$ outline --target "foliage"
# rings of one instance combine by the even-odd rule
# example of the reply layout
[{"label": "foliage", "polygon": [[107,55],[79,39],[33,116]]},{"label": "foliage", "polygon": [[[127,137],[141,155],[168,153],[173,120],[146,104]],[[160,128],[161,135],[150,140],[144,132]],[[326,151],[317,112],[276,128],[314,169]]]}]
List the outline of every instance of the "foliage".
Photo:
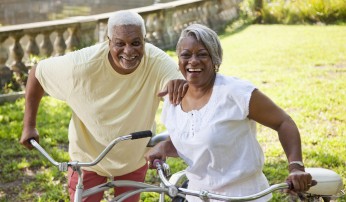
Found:
[{"label": "foliage", "polygon": [[263,7],[259,13],[255,12],[254,5],[254,0],[244,0],[240,5],[241,12],[243,16],[247,16],[249,20],[250,19],[254,19],[260,16],[263,24],[314,24],[318,23],[329,24],[344,24],[346,21],[346,1],[342,0],[263,0]]},{"label": "foliage", "polygon": [[15,75],[13,75],[12,79],[7,84],[6,82],[2,88],[0,88],[0,94],[11,94],[9,93],[19,92],[23,90],[22,85],[19,84],[21,83],[18,83]]},{"label": "foliage", "polygon": [[[308,167],[322,167],[331,169],[340,174],[346,183],[346,124],[346,117],[344,105],[346,98],[346,84],[344,80],[346,72],[346,41],[346,26],[315,26],[251,25],[238,30],[229,29],[220,37],[224,48],[224,61],[220,69],[220,73],[239,77],[253,82],[258,88],[289,113],[296,122],[300,130],[302,138],[304,161]],[[13,103],[0,104],[0,136],[1,140],[0,145],[2,149],[0,161],[0,201],[68,201],[66,179],[65,173],[60,173],[46,161],[35,151],[29,151],[23,148],[18,142],[21,133],[24,101],[21,99]],[[44,97],[37,121],[42,145],[57,159],[68,161],[67,147],[67,127],[71,112],[65,104],[48,97]],[[258,125],[258,137],[266,158],[264,172],[271,184],[284,181],[287,175],[287,161],[276,135],[272,130]],[[167,162],[171,165],[173,173],[187,166],[179,159],[169,158]],[[147,182],[158,183],[155,171],[149,171],[146,178]],[[142,194],[142,201],[155,201],[157,194]],[[158,123],[157,132],[161,132],[165,129],[159,118],[161,112],[159,109],[156,119]],[[286,201],[286,196],[276,192],[272,201]],[[170,54],[175,57],[174,53]]]}]

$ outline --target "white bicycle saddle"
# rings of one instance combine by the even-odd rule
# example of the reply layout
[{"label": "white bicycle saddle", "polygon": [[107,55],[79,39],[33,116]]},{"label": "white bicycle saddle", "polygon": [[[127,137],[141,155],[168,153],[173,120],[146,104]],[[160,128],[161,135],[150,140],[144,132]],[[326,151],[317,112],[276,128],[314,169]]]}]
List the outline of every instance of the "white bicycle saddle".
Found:
[{"label": "white bicycle saddle", "polygon": [[307,168],[304,170],[312,175],[312,179],[317,181],[317,185],[311,187],[307,192],[307,193],[319,195],[326,195],[330,196],[340,194],[343,187],[343,185],[342,178],[335,172],[331,170],[322,168]]}]

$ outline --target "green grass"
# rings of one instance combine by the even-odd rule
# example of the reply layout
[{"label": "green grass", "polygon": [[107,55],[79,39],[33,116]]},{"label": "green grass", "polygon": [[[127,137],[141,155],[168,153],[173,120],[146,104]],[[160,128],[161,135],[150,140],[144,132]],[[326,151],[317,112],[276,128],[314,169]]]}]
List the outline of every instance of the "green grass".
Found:
[{"label": "green grass", "polygon": [[[251,81],[263,92],[269,96],[279,105],[287,111],[296,122],[300,130],[302,139],[304,160],[308,167],[322,167],[331,169],[340,174],[346,184],[346,109],[345,105],[346,97],[346,26],[309,26],[253,25],[236,30],[228,30],[220,36],[224,49],[224,62],[220,69],[220,73],[239,77]],[[21,132],[24,100],[19,100],[14,103],[8,103],[0,106],[0,136],[1,140],[0,179],[0,201],[67,201],[67,191],[65,173],[60,173],[34,151],[25,150],[18,142]],[[71,114],[66,105],[51,98],[45,97],[39,112],[38,126],[41,136],[41,143],[53,156],[62,160],[69,160],[66,152],[67,134],[67,125]],[[258,138],[265,153],[266,159],[264,171],[271,184],[284,181],[288,173],[286,158],[274,132],[258,125]],[[173,172],[186,167],[180,160],[169,159]],[[143,194],[142,201],[155,201],[156,194]],[[147,176],[147,182],[157,182],[154,171],[150,171]],[[275,194],[273,201],[285,201],[286,195]],[[159,123],[158,133],[165,128]],[[159,121],[160,110],[155,120]],[[345,198],[338,201],[346,201]]]},{"label": "green grass", "polygon": [[[346,26],[311,26],[255,25],[246,28],[240,32],[230,35],[226,33],[222,38],[223,47],[225,47],[225,59],[224,64],[221,68],[222,73],[248,79],[257,85],[259,89],[268,95],[279,105],[287,111],[296,122],[300,130],[302,138],[304,160],[308,167],[322,167],[332,169],[340,174],[346,183],[346,124],[345,104],[346,96],[346,34]],[[272,184],[286,178],[276,168],[282,169],[286,172],[287,161],[274,132],[259,125],[259,133],[258,138],[266,154],[266,163],[264,171]]]}]

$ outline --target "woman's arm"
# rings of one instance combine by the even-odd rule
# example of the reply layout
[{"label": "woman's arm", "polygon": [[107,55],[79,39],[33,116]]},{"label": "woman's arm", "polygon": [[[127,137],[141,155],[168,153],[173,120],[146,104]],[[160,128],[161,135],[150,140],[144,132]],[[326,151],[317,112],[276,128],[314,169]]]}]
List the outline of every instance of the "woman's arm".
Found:
[{"label": "woman's arm", "polygon": [[268,97],[258,90],[254,90],[250,99],[249,112],[248,118],[249,118],[265,126],[269,127],[278,132],[279,138],[286,155],[289,162],[294,161],[302,161],[302,156],[300,135],[299,131],[295,123],[287,113],[279,107]]},{"label": "woman's arm", "polygon": [[[288,162],[297,161],[302,161],[302,154],[300,134],[298,129],[295,123],[287,113],[279,107],[268,97],[258,90],[254,90],[251,97],[249,107],[249,113],[248,118],[249,118],[265,126],[269,127],[278,132],[279,139],[288,160]],[[295,191],[305,191],[309,189],[311,185],[311,176],[309,173],[305,173],[304,167],[298,165],[293,167],[289,169],[290,174],[288,178],[293,184]]]}]

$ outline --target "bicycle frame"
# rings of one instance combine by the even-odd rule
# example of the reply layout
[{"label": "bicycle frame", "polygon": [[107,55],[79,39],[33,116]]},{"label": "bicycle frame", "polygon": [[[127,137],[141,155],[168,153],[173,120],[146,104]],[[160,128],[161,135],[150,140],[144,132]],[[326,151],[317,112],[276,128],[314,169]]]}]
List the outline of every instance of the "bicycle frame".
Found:
[{"label": "bicycle frame", "polygon": [[[59,171],[66,172],[70,166],[78,175],[78,181],[76,187],[74,202],[81,202],[82,198],[96,193],[107,190],[110,188],[114,187],[129,186],[139,188],[141,189],[140,192],[152,191],[157,192],[166,192],[168,193],[167,189],[161,188],[156,186],[138,182],[134,181],[129,181],[125,180],[121,181],[114,181],[102,184],[91,188],[84,191],[83,180],[83,176],[82,167],[88,167],[93,166],[100,162],[113,147],[118,143],[125,140],[131,140],[143,138],[152,137],[152,131],[142,131],[138,132],[132,133],[131,134],[119,137],[113,140],[99,155],[94,161],[86,163],[87,162],[70,161],[72,162],[58,162],[53,159],[34,139],[30,139],[29,142],[44,156],[54,165],[58,167]],[[130,193],[126,193],[123,195],[119,196],[117,201],[121,201],[135,194],[139,191],[133,191]]]},{"label": "bicycle frame", "polygon": [[[159,186],[145,183],[128,180],[120,180],[107,182],[85,190],[83,184],[83,173],[81,168],[93,166],[100,162],[111,149],[120,141],[151,137],[152,135],[151,131],[142,131],[119,137],[112,141],[100,154],[94,161],[87,163],[74,161],[70,162],[57,162],[33,139],[29,140],[32,145],[54,165],[58,167],[59,171],[67,171],[68,167],[70,167],[78,173],[78,184],[77,182],[74,202],[81,202],[84,197],[116,187],[133,187],[135,189],[114,197],[113,201],[120,202],[134,195],[144,192],[155,192],[160,194],[159,202],[164,202],[165,196],[166,194],[172,198],[178,196],[183,198],[187,195],[195,196],[200,198],[203,200],[214,199],[224,201],[250,201],[260,198],[277,190],[290,189],[291,185],[288,183],[275,184],[260,192],[252,195],[239,197],[234,197],[211,193],[206,190],[198,191],[180,187],[177,187],[177,183],[185,176],[185,171],[180,171],[172,175],[168,181],[167,176],[170,175],[169,170],[169,166],[165,163],[159,160],[153,162],[157,169],[157,172],[161,182]],[[315,199],[321,198],[326,201],[340,197],[346,194],[341,189],[343,185],[340,176],[334,172],[330,170],[319,168],[307,168],[307,170],[318,183],[312,190],[302,195],[309,200],[307,201],[315,201]],[[148,147],[152,146],[168,137],[168,133],[161,133],[150,140]]]}]

